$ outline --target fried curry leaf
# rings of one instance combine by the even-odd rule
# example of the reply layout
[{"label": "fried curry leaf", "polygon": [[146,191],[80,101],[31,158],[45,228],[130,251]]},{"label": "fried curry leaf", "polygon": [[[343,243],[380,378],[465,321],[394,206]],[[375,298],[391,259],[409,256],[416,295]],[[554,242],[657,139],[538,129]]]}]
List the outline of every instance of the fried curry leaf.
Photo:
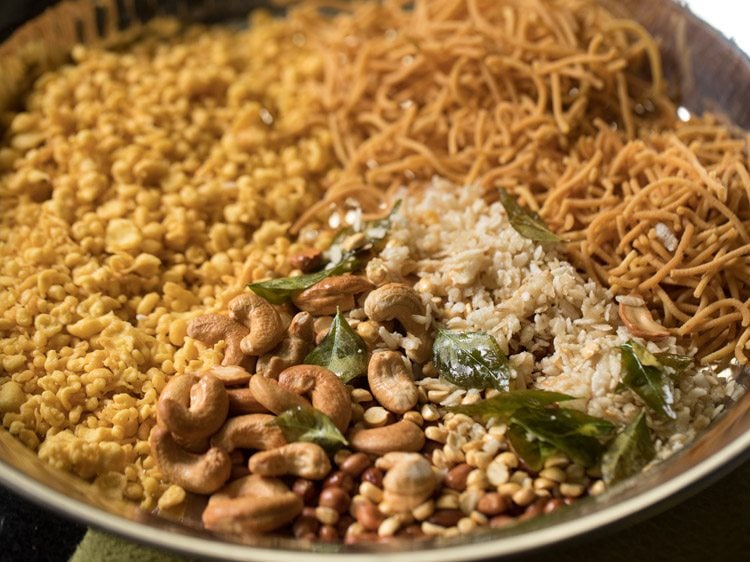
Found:
[{"label": "fried curry leaf", "polygon": [[342,314],[338,311],[328,333],[321,343],[307,355],[304,361],[305,364],[319,365],[325,367],[336,374],[343,382],[347,383],[367,371],[367,349],[363,340],[350,326]]},{"label": "fried curry leaf", "polygon": [[285,411],[268,423],[279,427],[289,443],[300,441],[316,443],[331,454],[343,446],[349,445],[347,441],[329,417],[321,412],[312,408],[305,408],[299,406]]},{"label": "fried curry leaf", "polygon": [[[541,451],[558,450],[564,453],[572,460],[584,466],[594,466],[599,460],[604,449],[602,441],[610,437],[615,428],[612,423],[600,418],[593,417],[576,410],[563,408],[542,408],[524,407],[516,411],[511,417],[510,424],[522,428],[525,433],[525,440],[532,442],[516,451],[524,460],[523,451],[535,446],[533,441],[541,441],[548,447],[536,448]],[[532,454],[530,459],[535,462],[536,457]],[[517,439],[522,435],[516,431]]]},{"label": "fried curry leaf", "polygon": [[674,372],[678,374],[684,371],[693,364],[693,359],[688,356],[677,354],[667,353],[661,353],[653,354],[654,356],[662,366],[668,367],[674,370]]},{"label": "fried curry leaf", "polygon": [[534,471],[538,471],[543,468],[545,460],[557,450],[545,441],[540,440],[529,434],[522,426],[515,424],[510,424],[507,430],[506,435],[515,453]]},{"label": "fried curry leaf", "polygon": [[622,384],[637,394],[653,410],[666,417],[676,419],[676,414],[672,407],[674,401],[672,383],[668,376],[664,373],[664,369],[658,358],[651,353],[643,346],[632,340],[620,345],[622,370]]},{"label": "fried curry leaf", "polygon": [[299,276],[275,279],[256,283],[249,284],[248,288],[272,304],[282,304],[286,302],[296,294],[304,290],[329,277],[339,275],[350,272],[357,268],[358,262],[354,257],[348,257],[332,267],[317,272]]},{"label": "fried curry leaf", "polygon": [[433,364],[441,376],[450,382],[462,388],[470,388],[508,390],[512,372],[508,359],[502,351],[494,338],[485,332],[466,332],[439,330],[436,336],[433,346]]},{"label": "fried curry leaf", "polygon": [[542,408],[548,405],[564,401],[576,399],[574,397],[561,393],[532,389],[520,389],[499,394],[491,398],[481,400],[472,404],[456,406],[447,409],[450,411],[465,414],[470,416],[479,417],[485,420],[494,417],[503,422],[507,422],[515,411],[523,407]]},{"label": "fried curry leaf", "polygon": [[602,476],[606,484],[613,484],[637,473],[655,457],[655,450],[646,420],[645,411],[642,410],[635,420],[623,429],[611,443],[602,458],[601,468]]},{"label": "fried curry leaf", "polygon": [[339,231],[324,254],[329,261],[341,256],[351,255],[351,252],[345,251],[341,246],[347,238],[352,235],[361,232],[364,236],[364,242],[360,249],[353,253],[363,250],[377,250],[390,231],[393,218],[401,206],[403,200],[397,200],[394,204],[390,212],[383,218],[365,222],[361,225],[360,229],[356,230],[352,227],[348,227]]},{"label": "fried curry leaf", "polygon": [[505,209],[511,226],[522,236],[528,239],[540,242],[559,242],[562,240],[556,235],[550,231],[539,215],[529,209],[518,204],[517,200],[504,189],[500,189],[499,192],[501,203]]}]

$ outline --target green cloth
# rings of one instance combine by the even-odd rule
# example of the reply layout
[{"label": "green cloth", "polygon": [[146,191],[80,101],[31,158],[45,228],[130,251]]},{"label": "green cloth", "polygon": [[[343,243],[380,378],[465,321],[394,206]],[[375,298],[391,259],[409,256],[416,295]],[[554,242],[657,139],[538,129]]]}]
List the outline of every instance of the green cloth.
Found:
[{"label": "green cloth", "polygon": [[[616,562],[620,561],[653,562],[738,562],[750,559],[750,461],[706,490],[661,514],[620,531],[548,549],[539,553],[516,558],[517,562],[540,562],[544,561],[567,562]],[[69,562],[185,562],[187,559],[127,542],[96,530],[89,530]]]}]

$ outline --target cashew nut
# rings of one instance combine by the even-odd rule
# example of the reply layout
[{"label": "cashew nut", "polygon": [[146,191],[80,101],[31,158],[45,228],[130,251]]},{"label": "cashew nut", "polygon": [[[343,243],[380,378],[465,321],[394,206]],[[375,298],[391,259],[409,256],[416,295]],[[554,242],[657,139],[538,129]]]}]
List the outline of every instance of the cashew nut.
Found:
[{"label": "cashew nut", "polygon": [[248,383],[251,377],[250,372],[244,368],[238,365],[229,365],[225,366],[214,366],[204,371],[197,373],[199,376],[210,375],[221,381],[226,386],[244,385]]},{"label": "cashew nut", "polygon": [[315,365],[302,365],[290,366],[279,375],[278,383],[295,393],[303,395],[309,394],[313,407],[329,416],[339,430],[345,432],[351,418],[351,403],[350,394],[346,386],[334,373],[323,367]]},{"label": "cashew nut", "polygon": [[249,414],[228,419],[217,434],[212,437],[211,444],[215,447],[220,447],[229,453],[237,448],[266,450],[286,445],[286,440],[280,428],[269,424],[276,416],[264,414]]},{"label": "cashew nut", "polygon": [[415,406],[418,400],[418,389],[404,363],[404,359],[400,353],[386,350],[373,353],[368,364],[368,381],[371,392],[378,402],[385,408],[394,413],[403,414]]},{"label": "cashew nut", "polygon": [[355,308],[355,296],[373,289],[375,287],[366,278],[353,275],[342,275],[327,278],[300,293],[293,298],[294,304],[299,308],[316,316],[330,315],[335,314],[339,309],[342,313]]},{"label": "cashew nut", "polygon": [[296,442],[272,450],[255,453],[248,461],[248,467],[252,473],[267,476],[275,476],[292,475],[313,480],[319,480],[325,477],[331,470],[331,464],[325,451],[318,444],[306,442]]},{"label": "cashew nut", "polygon": [[250,389],[257,401],[265,408],[269,411],[277,415],[287,410],[300,406],[304,408],[309,408],[310,404],[307,400],[284,387],[274,380],[261,375],[256,374],[250,381]]},{"label": "cashew nut", "polygon": [[370,292],[365,300],[364,307],[365,313],[370,320],[381,322],[392,320],[396,320],[409,332],[416,334],[423,334],[426,329],[425,325],[415,320],[414,315],[424,316],[427,312],[419,296],[412,288],[404,284],[396,283],[389,283]]},{"label": "cashew nut", "polygon": [[279,480],[256,475],[250,475],[234,481],[211,497],[202,515],[204,526],[209,530],[237,535],[270,532],[290,522],[303,510],[303,501]]},{"label": "cashew nut", "polygon": [[244,414],[263,413],[268,413],[268,411],[254,396],[250,388],[227,389],[229,404],[229,414],[235,416]]},{"label": "cashew nut", "polygon": [[621,302],[619,305],[619,316],[632,335],[650,340],[663,338],[669,336],[671,332],[654,320],[650,311],[646,306],[635,306],[627,305]]},{"label": "cashew nut", "polygon": [[394,512],[402,512],[409,511],[426,501],[436,489],[438,483],[438,479],[432,468],[431,464],[421,455],[417,453],[405,453],[393,452],[385,455],[376,461],[376,467],[388,470],[383,480],[384,501]]},{"label": "cashew nut", "polygon": [[222,365],[240,365],[244,359],[244,355],[239,344],[249,332],[248,328],[226,316],[215,314],[206,314],[193,319],[188,324],[187,335],[207,345],[214,345],[224,339],[226,347]]},{"label": "cashew nut", "polygon": [[391,320],[396,320],[409,332],[421,340],[420,345],[415,349],[410,349],[406,351],[407,356],[416,362],[423,363],[430,359],[432,343],[428,335],[426,325],[418,321],[413,317],[426,315],[426,309],[417,292],[407,285],[399,283],[389,283],[376,289],[369,293],[364,303],[364,311],[369,319],[378,322],[385,322]]},{"label": "cashew nut", "polygon": [[351,447],[355,450],[378,455],[383,455],[393,451],[416,452],[421,450],[425,442],[425,437],[421,428],[409,420],[402,420],[394,424],[369,429],[355,428],[349,434],[348,439]]},{"label": "cashew nut", "polygon": [[276,379],[281,372],[288,367],[302,363],[304,359],[312,348],[314,336],[313,331],[313,319],[309,312],[300,312],[292,319],[288,331],[288,335],[275,350],[259,358],[256,369],[256,373],[261,374],[269,378]]},{"label": "cashew nut", "polygon": [[209,494],[217,490],[226,482],[230,475],[232,464],[228,452],[220,448],[212,447],[205,453],[200,455],[187,452],[178,446],[166,428],[157,426],[152,430],[149,440],[150,450],[156,464],[168,480],[191,492],[202,494]]},{"label": "cashew nut", "polygon": [[226,391],[223,384],[210,374],[200,378],[192,374],[187,374],[173,377],[163,390],[157,404],[157,419],[167,427],[169,431],[183,440],[198,440],[209,436],[219,429],[226,419],[229,405]]},{"label": "cashew nut", "polygon": [[284,335],[286,328],[277,310],[263,298],[252,292],[245,292],[232,299],[228,304],[229,313],[232,318],[246,327],[250,332],[241,340],[241,349],[246,355],[257,356],[263,355],[279,344]]}]

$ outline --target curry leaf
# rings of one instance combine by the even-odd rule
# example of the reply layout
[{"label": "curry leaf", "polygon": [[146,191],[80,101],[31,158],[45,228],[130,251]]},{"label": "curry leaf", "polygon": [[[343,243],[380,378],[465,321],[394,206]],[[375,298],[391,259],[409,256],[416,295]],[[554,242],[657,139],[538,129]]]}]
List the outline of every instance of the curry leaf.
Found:
[{"label": "curry leaf", "polygon": [[658,358],[651,353],[643,346],[634,341],[629,341],[620,346],[622,370],[622,384],[634,392],[652,409],[666,417],[676,419],[676,414],[672,407],[674,400],[671,380],[664,374],[664,369]]},{"label": "curry leaf", "polygon": [[470,388],[508,390],[512,373],[508,360],[493,337],[485,332],[466,332],[439,330],[433,345],[433,364],[441,376],[450,382],[462,388]]},{"label": "curry leaf", "polygon": [[655,457],[655,450],[646,420],[645,413],[643,409],[635,420],[623,429],[612,442],[602,457],[601,470],[603,479],[607,485],[612,484],[624,479],[638,472]]},{"label": "curry leaf", "polygon": [[667,352],[654,354],[654,356],[662,366],[668,367],[672,369],[678,374],[684,371],[693,364],[693,360],[691,357],[683,355],[668,353]]},{"label": "curry leaf", "polygon": [[365,238],[363,245],[355,253],[366,250],[378,249],[387,236],[391,228],[393,218],[401,207],[402,201],[397,199],[388,215],[383,218],[365,222],[356,230],[352,227],[348,227],[343,229],[337,233],[324,255],[329,260],[334,260],[351,254],[342,248],[344,241],[351,235],[361,232]]},{"label": "curry leaf", "polygon": [[560,238],[548,229],[546,225],[539,215],[527,208],[520,206],[515,198],[508,193],[503,189],[499,190],[501,204],[505,209],[511,226],[522,236],[528,239],[540,242],[561,242]]},{"label": "curry leaf", "polygon": [[524,428],[517,424],[511,423],[507,430],[506,435],[514,451],[532,470],[537,471],[542,469],[546,459],[556,451],[555,447],[551,446],[547,442],[537,439]]},{"label": "curry leaf", "polygon": [[332,267],[313,273],[298,276],[276,279],[255,283],[249,284],[248,288],[272,304],[281,304],[288,301],[296,294],[306,289],[331,276],[339,275],[353,271],[358,265],[357,260],[352,257],[348,257]]},{"label": "curry leaf", "polygon": [[540,408],[551,404],[574,399],[574,397],[561,393],[532,389],[520,389],[512,391],[501,393],[491,398],[481,400],[472,404],[456,406],[447,409],[450,411],[486,419],[494,417],[503,422],[507,422],[515,411],[523,407],[533,407]]},{"label": "curry leaf", "polygon": [[330,453],[334,452],[343,446],[348,445],[347,441],[329,417],[315,409],[298,406],[285,411],[268,423],[279,427],[287,441],[291,442],[302,441],[316,443]]},{"label": "curry leaf", "polygon": [[[574,461],[584,466],[592,466],[597,463],[604,449],[601,441],[608,438],[616,427],[609,421],[591,416],[576,410],[561,408],[540,408],[524,407],[516,411],[511,418],[511,423],[521,427],[525,432],[527,441],[542,441],[548,445],[547,450],[554,449],[561,451]],[[523,457],[523,453],[517,450],[516,452]]]},{"label": "curry leaf", "polygon": [[304,361],[305,364],[319,365],[325,367],[336,374],[345,384],[367,371],[367,349],[363,340],[350,326],[342,314],[338,311],[328,333],[321,343],[307,355]]}]

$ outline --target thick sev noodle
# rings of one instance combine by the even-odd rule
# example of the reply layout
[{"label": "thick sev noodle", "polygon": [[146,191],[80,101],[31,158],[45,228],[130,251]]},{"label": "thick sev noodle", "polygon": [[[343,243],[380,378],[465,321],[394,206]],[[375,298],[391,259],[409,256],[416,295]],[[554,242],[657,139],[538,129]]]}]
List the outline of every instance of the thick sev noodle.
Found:
[{"label": "thick sev noodle", "polygon": [[436,173],[458,183],[481,182],[490,197],[497,186],[513,191],[569,242],[565,248],[578,267],[619,294],[640,294],[664,325],[696,347],[703,362],[726,360],[733,355],[746,364],[745,345],[750,339],[750,237],[750,180],[747,137],[710,115],[683,123],[676,119],[676,107],[666,95],[657,44],[637,22],[618,19],[592,0],[418,0],[412,3],[389,0],[343,6],[335,17],[324,17],[314,5],[306,4],[291,13],[310,29],[308,37],[325,59],[325,80],[319,92],[342,169],[330,182],[325,201],[305,215],[293,228],[296,232],[322,208],[354,194],[363,198],[364,209],[374,213],[397,187],[417,188]]}]

